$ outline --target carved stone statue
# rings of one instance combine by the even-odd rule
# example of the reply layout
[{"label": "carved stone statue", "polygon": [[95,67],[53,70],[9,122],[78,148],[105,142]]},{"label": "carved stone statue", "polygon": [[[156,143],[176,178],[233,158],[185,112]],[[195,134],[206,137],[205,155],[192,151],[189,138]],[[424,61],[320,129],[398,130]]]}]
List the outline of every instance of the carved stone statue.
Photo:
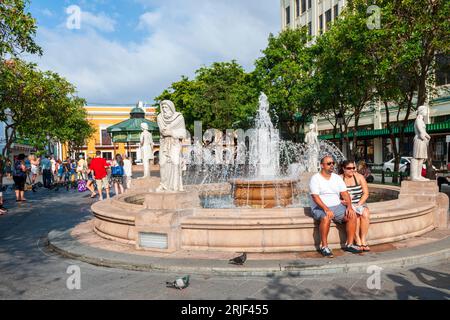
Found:
[{"label": "carved stone statue", "polygon": [[417,115],[414,126],[415,133],[413,149],[413,157],[411,161],[410,176],[412,181],[426,181],[430,179],[423,178],[421,174],[424,161],[428,158],[428,148],[430,137],[426,131],[426,125],[423,118],[427,116],[428,109],[427,106],[421,105],[417,111]]},{"label": "carved stone statue", "polygon": [[154,159],[153,152],[153,141],[151,132],[149,132],[149,129],[147,123],[141,123],[141,128],[143,131],[140,136],[140,144],[143,155],[144,174],[143,178],[147,178],[151,176],[150,160]]},{"label": "carved stone statue", "polygon": [[306,134],[305,139],[305,141],[307,145],[308,159],[308,172],[317,172],[319,167],[319,154],[320,146],[318,138],[318,134],[315,129],[315,125],[311,123],[309,127],[310,131]]},{"label": "carved stone statue", "polygon": [[182,170],[183,166],[182,149],[182,141],[186,136],[185,122],[182,114],[176,111],[173,102],[169,100],[165,100],[160,103],[161,111],[157,118],[157,122],[160,130],[160,171],[161,181],[160,185],[157,189],[157,192],[170,191],[184,191],[182,181]]}]

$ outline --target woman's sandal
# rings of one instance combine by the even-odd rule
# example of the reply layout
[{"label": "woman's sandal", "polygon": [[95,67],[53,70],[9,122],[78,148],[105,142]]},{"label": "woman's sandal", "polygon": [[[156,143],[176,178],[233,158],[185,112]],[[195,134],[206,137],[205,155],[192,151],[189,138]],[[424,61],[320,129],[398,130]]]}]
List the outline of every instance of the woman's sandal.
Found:
[{"label": "woman's sandal", "polygon": [[90,198],[93,199],[97,197],[97,196],[96,192],[95,194],[91,194]]},{"label": "woman's sandal", "polygon": [[371,251],[369,246],[367,245],[369,244],[363,244],[360,246],[361,250],[363,250],[365,252],[369,252]]}]

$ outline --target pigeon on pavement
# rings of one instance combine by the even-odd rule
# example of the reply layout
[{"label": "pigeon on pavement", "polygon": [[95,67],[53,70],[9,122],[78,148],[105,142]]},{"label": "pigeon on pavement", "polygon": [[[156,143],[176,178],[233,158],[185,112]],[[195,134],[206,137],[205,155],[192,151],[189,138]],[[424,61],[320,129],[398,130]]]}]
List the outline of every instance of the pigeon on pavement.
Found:
[{"label": "pigeon on pavement", "polygon": [[186,276],[178,278],[175,281],[171,282],[166,282],[166,286],[172,288],[183,289],[189,286],[189,275],[186,275]]},{"label": "pigeon on pavement", "polygon": [[232,264],[239,265],[243,265],[245,262],[247,258],[247,256],[245,252],[241,255],[236,257],[229,260],[229,263]]}]

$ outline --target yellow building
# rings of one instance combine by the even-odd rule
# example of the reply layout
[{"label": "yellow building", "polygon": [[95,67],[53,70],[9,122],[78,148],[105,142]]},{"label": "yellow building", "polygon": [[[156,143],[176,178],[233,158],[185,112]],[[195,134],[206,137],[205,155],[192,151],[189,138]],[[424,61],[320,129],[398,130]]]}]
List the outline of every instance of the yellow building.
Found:
[{"label": "yellow building", "polygon": [[[127,145],[126,143],[113,143],[111,136],[107,131],[107,128],[126,120],[130,119],[130,111],[137,107],[134,105],[96,105],[90,104],[85,106],[88,116],[88,120],[94,125],[96,132],[86,144],[80,149],[78,154],[82,154],[86,157],[95,157],[96,151],[102,151],[102,156],[106,159],[112,159],[115,154],[129,154],[136,161],[141,159],[141,154],[139,146],[137,143]],[[145,118],[156,123],[156,109],[155,107],[138,103],[138,108],[142,108],[145,112]],[[68,151],[66,146],[62,146],[62,155],[64,159],[68,156]],[[154,152],[157,155],[159,149],[159,145],[155,145]],[[73,157],[76,155],[69,155]]]}]

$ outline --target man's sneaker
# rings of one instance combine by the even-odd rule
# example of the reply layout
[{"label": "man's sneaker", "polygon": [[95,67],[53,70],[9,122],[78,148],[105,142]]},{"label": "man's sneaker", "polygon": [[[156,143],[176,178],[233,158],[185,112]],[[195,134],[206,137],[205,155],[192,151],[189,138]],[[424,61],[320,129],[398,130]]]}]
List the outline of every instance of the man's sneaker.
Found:
[{"label": "man's sneaker", "polygon": [[351,253],[358,254],[363,252],[363,250],[362,250],[357,246],[352,244],[350,245],[346,245],[343,250]]},{"label": "man's sneaker", "polygon": [[327,247],[323,247],[321,248],[320,249],[320,250],[323,256],[326,257],[333,258],[333,254],[331,250]]}]

